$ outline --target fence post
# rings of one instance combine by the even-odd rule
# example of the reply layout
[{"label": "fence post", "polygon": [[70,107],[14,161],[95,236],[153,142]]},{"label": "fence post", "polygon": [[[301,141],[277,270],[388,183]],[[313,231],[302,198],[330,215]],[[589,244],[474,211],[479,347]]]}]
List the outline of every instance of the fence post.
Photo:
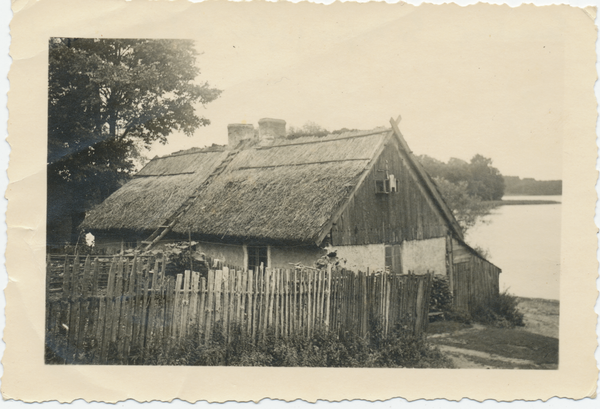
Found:
[{"label": "fence post", "polygon": [[211,336],[211,332],[213,323],[213,300],[215,293],[215,270],[209,270],[208,275],[207,300],[207,314],[205,336],[205,343],[208,344],[210,340]]},{"label": "fence post", "polygon": [[88,255],[85,260],[83,272],[81,279],[81,289],[79,305],[80,313],[76,336],[77,339],[76,344],[76,351],[81,353],[84,343],[86,326],[89,316],[90,308],[89,291],[90,281],[92,273],[90,257]]}]

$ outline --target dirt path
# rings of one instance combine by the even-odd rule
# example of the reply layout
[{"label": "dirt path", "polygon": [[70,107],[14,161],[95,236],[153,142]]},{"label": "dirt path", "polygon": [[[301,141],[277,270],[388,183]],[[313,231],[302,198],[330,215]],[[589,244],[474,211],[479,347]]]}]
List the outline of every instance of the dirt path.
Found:
[{"label": "dirt path", "polygon": [[456,368],[517,369],[558,369],[558,328],[559,306],[558,301],[520,298],[519,308],[525,315],[525,326],[514,329],[504,329],[476,324],[470,325],[447,322],[430,323],[428,341],[438,347],[446,356],[450,358]]}]

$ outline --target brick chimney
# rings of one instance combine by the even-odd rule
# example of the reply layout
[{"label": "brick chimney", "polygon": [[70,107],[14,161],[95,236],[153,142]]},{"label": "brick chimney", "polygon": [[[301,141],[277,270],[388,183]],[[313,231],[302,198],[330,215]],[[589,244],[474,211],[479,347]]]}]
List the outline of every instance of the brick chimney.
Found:
[{"label": "brick chimney", "polygon": [[261,141],[278,138],[284,138],[286,135],[286,121],[279,119],[263,118],[258,121],[259,127],[259,138]]},{"label": "brick chimney", "polygon": [[243,140],[254,139],[255,137],[255,130],[253,124],[228,124],[228,149],[235,149],[238,144]]}]

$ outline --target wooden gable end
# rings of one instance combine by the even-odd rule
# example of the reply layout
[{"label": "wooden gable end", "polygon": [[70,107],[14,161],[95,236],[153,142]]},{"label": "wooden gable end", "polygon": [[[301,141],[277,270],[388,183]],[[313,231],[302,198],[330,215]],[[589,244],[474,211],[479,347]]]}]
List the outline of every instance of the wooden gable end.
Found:
[{"label": "wooden gable end", "polygon": [[[415,177],[401,153],[397,142],[394,138],[388,137],[386,144],[365,178],[332,226],[331,233],[331,244],[336,245],[359,245],[385,243],[389,244],[400,243],[405,240],[419,240],[445,236],[448,232],[448,226],[433,203]],[[398,191],[391,192],[397,186]],[[392,182],[385,183],[386,178]]]}]

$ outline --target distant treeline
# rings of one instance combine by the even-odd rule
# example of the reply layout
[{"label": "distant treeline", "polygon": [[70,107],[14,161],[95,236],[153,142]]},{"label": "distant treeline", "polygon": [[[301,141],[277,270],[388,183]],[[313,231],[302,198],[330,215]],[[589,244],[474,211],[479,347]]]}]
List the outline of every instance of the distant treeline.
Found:
[{"label": "distant treeline", "polygon": [[435,179],[442,179],[455,185],[465,184],[466,192],[469,196],[476,197],[483,201],[500,200],[505,192],[505,188],[504,179],[497,168],[492,166],[492,160],[481,155],[477,154],[468,162],[456,158],[452,158],[446,163],[426,155],[417,156],[419,160],[425,168],[428,173]]},{"label": "distant treeline", "polygon": [[562,195],[562,180],[538,180],[531,178],[526,178],[522,179],[517,176],[504,176],[505,190],[505,195]]}]

